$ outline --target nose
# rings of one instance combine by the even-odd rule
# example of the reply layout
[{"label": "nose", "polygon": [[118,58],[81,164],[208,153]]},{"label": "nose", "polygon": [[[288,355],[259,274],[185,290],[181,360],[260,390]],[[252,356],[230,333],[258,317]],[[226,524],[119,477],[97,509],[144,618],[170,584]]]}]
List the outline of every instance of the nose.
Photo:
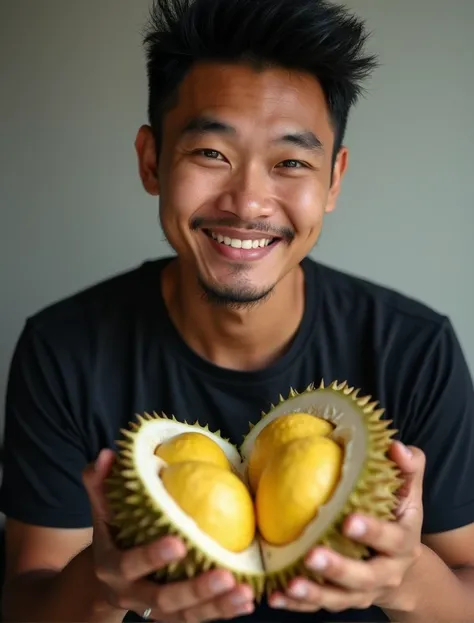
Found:
[{"label": "nose", "polygon": [[236,216],[243,221],[249,221],[256,220],[271,216],[274,212],[274,201],[271,195],[270,182],[269,184],[268,174],[261,170],[258,166],[254,165],[235,173],[229,185],[219,198],[218,205],[219,210]]}]

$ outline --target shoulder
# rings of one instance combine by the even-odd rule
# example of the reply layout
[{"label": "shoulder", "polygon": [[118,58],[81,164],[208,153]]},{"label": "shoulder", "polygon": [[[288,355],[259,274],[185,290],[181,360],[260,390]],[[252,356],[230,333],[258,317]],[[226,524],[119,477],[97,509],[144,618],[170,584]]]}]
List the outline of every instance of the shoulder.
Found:
[{"label": "shoulder", "polygon": [[449,323],[449,319],[445,314],[424,302],[399,290],[352,273],[334,268],[324,264],[307,259],[307,274],[312,275],[315,287],[321,289],[323,305],[331,309],[337,316],[350,319],[352,323],[364,320],[368,323],[388,326],[418,330],[422,327],[427,333],[435,334],[444,329]]},{"label": "shoulder", "polygon": [[[319,300],[319,317],[322,328],[324,348],[334,358],[343,362],[343,370],[374,391],[394,414],[399,414],[399,426],[416,412],[417,416],[425,411],[424,404],[432,403],[435,390],[441,392],[450,378],[450,387],[456,387],[451,394],[451,398],[471,392],[471,384],[462,348],[450,318],[422,301],[394,289],[344,271],[311,261],[306,266],[306,273],[315,285],[314,294]],[[452,377],[456,369],[456,378]]]},{"label": "shoulder", "polygon": [[163,323],[158,322],[161,304],[160,273],[170,258],[163,258],[145,262],[138,266],[106,278],[72,294],[49,304],[26,318],[14,349],[11,364],[12,372],[32,375],[32,371],[39,370],[50,379],[58,374],[69,379],[81,379],[85,376],[89,377],[99,364],[107,367],[127,360],[134,342],[142,339],[151,326],[158,327]]},{"label": "shoulder", "polygon": [[49,338],[61,338],[75,335],[80,339],[101,330],[127,320],[146,309],[160,297],[160,273],[171,257],[147,261],[137,266],[103,279],[56,301],[40,309],[26,319],[26,327],[30,331]]}]

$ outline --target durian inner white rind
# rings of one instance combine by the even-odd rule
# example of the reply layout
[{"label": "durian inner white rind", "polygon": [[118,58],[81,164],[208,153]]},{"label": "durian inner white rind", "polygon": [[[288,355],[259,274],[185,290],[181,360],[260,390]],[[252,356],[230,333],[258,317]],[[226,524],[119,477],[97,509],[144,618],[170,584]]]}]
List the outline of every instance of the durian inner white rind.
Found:
[{"label": "durian inner white rind", "polygon": [[[328,388],[301,394],[275,407],[270,414],[253,427],[240,449],[246,465],[257,434],[275,418],[285,414],[300,412],[308,413],[328,420],[334,424],[335,428],[330,437],[340,442],[344,448],[344,462],[340,481],[334,494],[327,503],[319,508],[318,515],[307,527],[297,540],[285,546],[273,546],[265,542],[262,543],[262,555],[266,571],[273,572],[286,568],[299,558],[304,557],[324,533],[333,525],[335,516],[342,512],[352,491],[355,487],[360,473],[365,462],[368,443],[366,430],[363,424],[363,409],[352,398],[341,393],[337,393]],[[278,521],[278,510],[275,508],[275,521]]]},{"label": "durian inner white rind", "polygon": [[[166,515],[169,524],[175,526],[204,553],[218,564],[224,565],[231,570],[242,573],[253,574],[261,573],[263,569],[260,548],[256,540],[246,551],[239,553],[230,552],[218,544],[199,528],[192,518],[186,515],[166,491],[159,476],[160,469],[167,464],[153,453],[159,444],[175,435],[190,431],[190,426],[170,420],[149,420],[144,426],[133,445],[134,461],[139,479],[158,510]],[[240,471],[241,465],[240,455],[234,446],[204,429],[196,427],[196,432],[205,434],[219,444],[234,467]]]}]

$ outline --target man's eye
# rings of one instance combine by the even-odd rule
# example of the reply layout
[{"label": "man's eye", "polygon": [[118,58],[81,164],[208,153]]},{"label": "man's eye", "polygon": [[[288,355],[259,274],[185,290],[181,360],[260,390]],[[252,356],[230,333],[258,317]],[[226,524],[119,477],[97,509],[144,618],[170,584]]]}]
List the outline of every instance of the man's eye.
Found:
[{"label": "man's eye", "polygon": [[277,167],[281,167],[282,166],[285,168],[295,168],[306,167],[307,165],[301,161],[289,159],[290,160],[285,160],[280,163]]},{"label": "man's eye", "polygon": [[210,149],[200,149],[202,150],[197,150],[196,153],[202,155],[207,158],[214,159],[218,159],[223,156],[218,151]]}]

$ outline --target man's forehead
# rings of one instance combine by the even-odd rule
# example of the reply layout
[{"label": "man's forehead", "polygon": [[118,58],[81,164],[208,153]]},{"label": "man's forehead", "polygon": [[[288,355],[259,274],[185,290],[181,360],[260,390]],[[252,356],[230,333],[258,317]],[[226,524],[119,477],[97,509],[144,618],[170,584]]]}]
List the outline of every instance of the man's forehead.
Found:
[{"label": "man's forehead", "polygon": [[196,65],[181,83],[173,116],[178,123],[188,122],[194,118],[218,118],[236,128],[246,119],[257,120],[267,126],[282,126],[286,124],[314,128],[327,119],[327,110],[324,95],[318,82],[311,76],[278,68],[257,70],[245,65],[228,65],[212,63]]}]

